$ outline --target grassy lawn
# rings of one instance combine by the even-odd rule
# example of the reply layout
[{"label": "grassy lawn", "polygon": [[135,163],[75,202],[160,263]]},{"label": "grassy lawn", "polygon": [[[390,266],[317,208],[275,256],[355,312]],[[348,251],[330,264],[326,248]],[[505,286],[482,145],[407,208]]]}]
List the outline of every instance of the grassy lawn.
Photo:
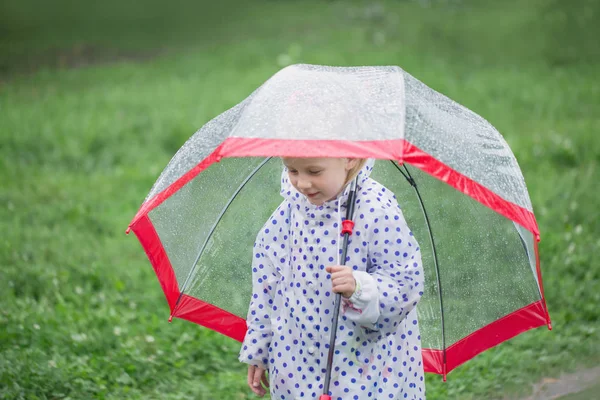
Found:
[{"label": "grassy lawn", "polygon": [[428,399],[515,398],[538,379],[600,362],[600,267],[593,255],[600,254],[600,214],[597,204],[600,155],[600,88],[597,71],[600,58],[595,38],[600,36],[598,25],[590,22],[600,15],[596,1],[578,0],[565,5],[558,0],[458,1],[323,2],[294,0],[202,3],[146,1],[144,8],[132,0],[103,2],[103,7],[61,0],[48,7],[45,2],[8,0],[0,4],[0,231],[0,398],[45,399],[71,398],[252,399],[245,385],[245,367],[237,361],[238,343],[180,319],[167,324],[168,308],[152,269],[136,239],[123,232],[164,166],[186,139],[209,119],[237,103],[284,65],[297,62],[336,65],[399,65],[420,80],[485,117],[502,132],[512,148],[523,171],[541,231],[540,253],[547,299],[554,330],[532,330],[481,355],[450,373],[447,384],[435,375],[427,376]]}]

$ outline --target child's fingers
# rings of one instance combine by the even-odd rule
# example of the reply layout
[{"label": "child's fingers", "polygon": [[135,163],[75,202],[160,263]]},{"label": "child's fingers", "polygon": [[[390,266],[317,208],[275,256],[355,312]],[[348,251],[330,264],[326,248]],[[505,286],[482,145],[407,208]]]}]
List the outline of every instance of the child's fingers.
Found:
[{"label": "child's fingers", "polygon": [[354,281],[354,277],[351,275],[342,275],[340,276],[332,277],[332,284],[335,286],[348,283],[352,283]]},{"label": "child's fingers", "polygon": [[331,273],[335,273],[343,270],[348,267],[345,266],[335,265],[330,265],[325,268],[327,272]]},{"label": "child's fingers", "polygon": [[351,296],[354,291],[356,286],[356,282],[353,274],[353,270],[346,266],[336,266],[332,266],[326,267],[326,270],[331,273],[330,277],[332,284],[332,291],[335,293],[340,293],[347,298]]},{"label": "child's fingers", "polygon": [[333,275],[332,274],[331,279],[332,283],[334,286],[346,283],[350,283],[351,284],[356,281],[352,273],[338,273]]},{"label": "child's fingers", "polygon": [[352,269],[351,269],[348,267],[344,267],[344,269],[343,270],[331,273],[331,277],[333,278],[340,277],[351,277],[353,276]]},{"label": "child's fingers", "polygon": [[333,282],[339,279],[348,280],[354,279],[354,277],[351,269],[347,268],[343,271],[335,272],[331,274],[330,278]]},{"label": "child's fingers", "polygon": [[[264,389],[260,384],[260,376],[265,370],[256,366],[249,366],[248,371],[248,385],[253,392],[257,395],[261,397],[266,393]],[[259,377],[258,381],[256,379],[257,375]],[[258,382],[258,385],[254,384]]]},{"label": "child's fingers", "polygon": [[352,285],[349,283],[345,283],[337,285],[336,285],[332,287],[333,292],[338,293],[344,293],[349,291],[352,290]]},{"label": "child's fingers", "polygon": [[264,371],[262,375],[262,382],[264,386],[264,387],[268,388],[270,387],[268,378],[266,374],[266,371]]},{"label": "child's fingers", "polygon": [[264,394],[264,390],[260,384],[263,373],[264,375],[265,369],[258,367],[257,367],[254,372],[253,383],[253,387],[257,389]]},{"label": "child's fingers", "polygon": [[250,388],[254,387],[253,386],[252,383],[254,375],[254,369],[257,367],[250,365],[249,364],[248,369],[247,383]]},{"label": "child's fingers", "polygon": [[356,288],[356,282],[354,277],[352,273],[340,273],[332,275],[332,291],[335,293],[341,293],[344,297],[349,298],[354,292]]},{"label": "child's fingers", "polygon": [[257,367],[256,369],[255,367],[254,374],[252,380],[252,386],[255,387],[259,387],[260,385],[260,381],[261,375],[263,371],[261,368]]},{"label": "child's fingers", "polygon": [[332,287],[334,290],[338,290],[341,288],[347,288],[351,286],[352,286],[353,281],[352,283],[349,279],[344,279],[340,278],[332,282]]}]

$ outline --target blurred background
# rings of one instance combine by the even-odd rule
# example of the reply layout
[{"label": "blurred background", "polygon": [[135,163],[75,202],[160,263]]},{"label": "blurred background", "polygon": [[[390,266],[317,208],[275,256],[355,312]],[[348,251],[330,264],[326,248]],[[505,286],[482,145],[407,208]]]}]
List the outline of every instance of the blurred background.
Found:
[{"label": "blurred background", "polygon": [[565,399],[592,399],[600,388],[592,373],[600,374],[600,266],[594,257],[600,253],[599,187],[600,139],[600,44],[600,0],[473,0],[313,1],[309,0],[135,1],[0,0],[0,326],[0,398],[13,399],[215,399],[253,399],[246,385],[246,367],[237,361],[239,343],[181,319],[168,323],[169,310],[157,280],[137,240],[123,233],[159,174],[180,146],[208,120],[236,104],[281,68],[294,62],[333,65],[398,65],[431,87],[480,114],[504,134],[523,170],[541,232],[540,254],[549,311],[553,321],[553,332],[539,327],[482,354],[451,373],[446,384],[436,375],[427,376],[427,399],[523,399],[551,384],[561,385],[560,374],[590,375],[593,388]]}]

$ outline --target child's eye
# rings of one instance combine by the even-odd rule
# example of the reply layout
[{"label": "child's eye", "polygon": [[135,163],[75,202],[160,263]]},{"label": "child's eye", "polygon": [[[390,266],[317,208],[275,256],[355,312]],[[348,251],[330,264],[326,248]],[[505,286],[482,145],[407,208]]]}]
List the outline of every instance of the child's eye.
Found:
[{"label": "child's eye", "polygon": [[296,170],[288,170],[289,174],[290,174],[294,175],[298,173]]},{"label": "child's eye", "polygon": [[310,171],[308,172],[312,175],[317,175],[321,173],[323,171],[318,170],[320,171]]}]

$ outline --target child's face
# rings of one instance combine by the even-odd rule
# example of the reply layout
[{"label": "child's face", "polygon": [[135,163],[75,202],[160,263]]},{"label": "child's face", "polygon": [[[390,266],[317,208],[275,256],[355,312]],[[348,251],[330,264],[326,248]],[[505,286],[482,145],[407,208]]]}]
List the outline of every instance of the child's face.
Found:
[{"label": "child's face", "polygon": [[289,172],[289,179],[294,188],[306,196],[309,202],[315,205],[321,205],[325,202],[334,199],[343,189],[349,171],[358,163],[358,159],[338,158],[283,158],[283,161]]}]

